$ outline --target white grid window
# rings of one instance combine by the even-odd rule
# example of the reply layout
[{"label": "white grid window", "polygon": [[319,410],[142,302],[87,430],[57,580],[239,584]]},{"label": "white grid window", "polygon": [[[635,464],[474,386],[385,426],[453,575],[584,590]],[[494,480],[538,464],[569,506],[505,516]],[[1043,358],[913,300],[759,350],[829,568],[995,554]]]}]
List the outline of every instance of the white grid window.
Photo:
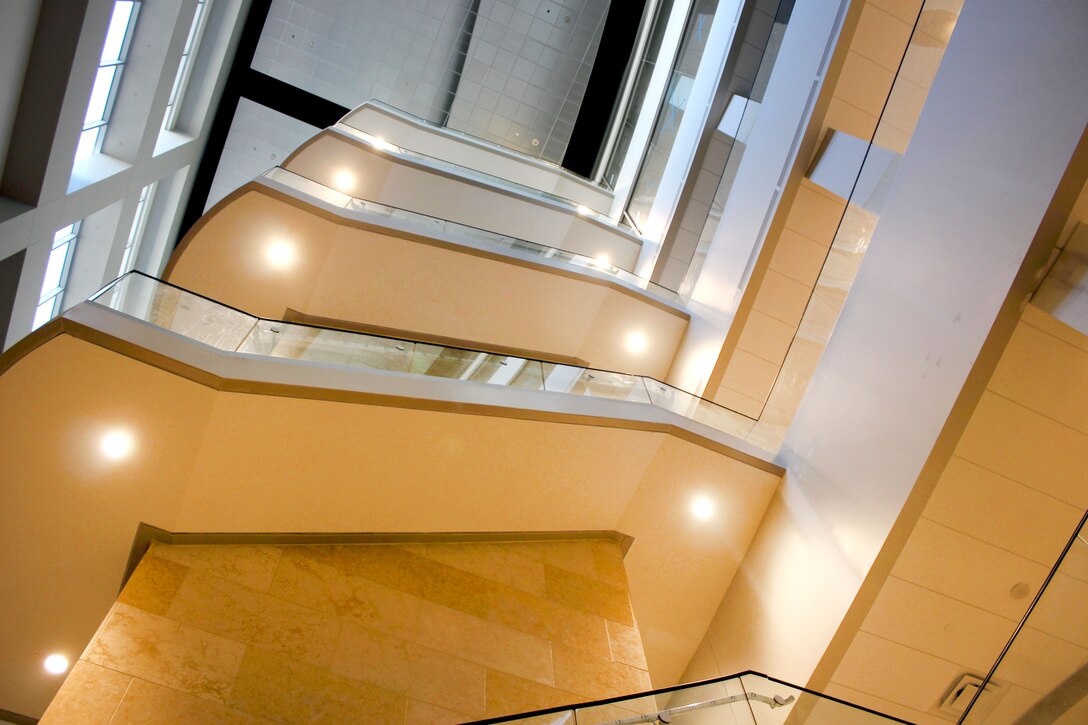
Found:
[{"label": "white grid window", "polygon": [[116,0],[114,7],[89,102],[75,157],[76,162],[85,159],[100,151],[116,94],[140,4],[134,0]]},{"label": "white grid window", "polygon": [[54,236],[53,243],[47,264],[38,305],[31,329],[36,329],[53,318],[60,312],[61,304],[75,245],[79,234],[80,222],[76,222],[57,231]]},{"label": "white grid window", "polygon": [[166,110],[163,127],[167,130],[173,130],[176,125],[180,101],[184,94],[188,84],[192,68],[192,60],[196,53],[205,28],[208,13],[212,0],[199,0],[182,55],[177,73]]},{"label": "white grid window", "polygon": [[143,236],[157,182],[153,182],[142,189],[131,229],[126,244],[118,276],[124,275],[135,267],[139,246]]}]

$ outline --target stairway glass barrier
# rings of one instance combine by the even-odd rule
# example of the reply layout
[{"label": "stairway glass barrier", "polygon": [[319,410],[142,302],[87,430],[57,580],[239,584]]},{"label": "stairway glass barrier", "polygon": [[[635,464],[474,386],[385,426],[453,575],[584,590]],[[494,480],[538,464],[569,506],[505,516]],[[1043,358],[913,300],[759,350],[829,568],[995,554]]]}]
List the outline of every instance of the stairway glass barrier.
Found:
[{"label": "stairway glass barrier", "polygon": [[397,373],[459,380],[553,393],[603,398],[655,406],[743,439],[756,421],[649,377],[628,374],[357,332],[259,318],[136,271],[122,276],[91,298],[90,303],[120,312],[166,330],[225,351],[248,355],[273,357]]},{"label": "stairway glass barrier", "polygon": [[306,194],[336,207],[377,217],[405,222],[432,230],[439,230],[475,244],[483,243],[499,250],[511,250],[603,273],[669,301],[682,303],[686,300],[676,292],[598,259],[522,239],[364,199],[356,198],[286,169],[275,167],[264,173],[263,177]]},{"label": "stairway glass barrier", "polygon": [[498,723],[518,723],[524,725],[634,725],[642,723],[671,723],[675,725],[880,725],[906,722],[755,673],[739,675],[563,708],[477,721],[475,725]]}]

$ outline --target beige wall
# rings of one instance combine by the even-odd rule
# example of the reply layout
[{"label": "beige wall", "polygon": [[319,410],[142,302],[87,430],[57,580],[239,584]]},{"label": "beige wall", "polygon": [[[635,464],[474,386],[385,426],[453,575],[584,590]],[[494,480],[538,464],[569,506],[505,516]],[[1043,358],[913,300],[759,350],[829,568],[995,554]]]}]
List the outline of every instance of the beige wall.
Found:
[{"label": "beige wall", "polygon": [[[753,440],[774,450],[780,445],[835,324],[879,217],[802,177],[791,203],[784,204],[777,213],[784,221],[769,234],[707,391],[715,401],[761,420],[753,434]],[[929,0],[920,16],[921,0],[869,0],[863,7],[839,76],[834,84],[825,115],[819,127],[819,139],[836,129],[900,153],[905,152],[963,0]],[[798,169],[803,171],[811,159],[799,159]],[[917,18],[918,31],[910,37]]]},{"label": "beige wall", "polygon": [[[287,307],[309,314],[579,359],[600,368],[665,377],[688,321],[687,315],[585,278],[467,252],[348,225],[323,216],[302,204],[292,204],[258,189],[246,193],[218,211],[176,253],[168,281],[260,316],[281,320]],[[276,239],[293,245],[297,252],[295,265],[285,270],[271,268],[264,259],[265,247]],[[634,353],[626,346],[627,335],[637,332],[648,338],[645,351]]]},{"label": "beige wall", "polygon": [[[893,566],[825,690],[831,694],[920,723],[946,722],[932,711],[962,671],[984,675],[996,659],[1088,505],[1088,337],[1028,305],[953,454]],[[1052,611],[1029,624],[1020,638],[1018,661],[1000,673],[1007,690],[988,723],[1010,723],[1039,697],[1088,658],[1088,630],[1083,609],[1088,582],[1069,576],[1056,584],[1078,592],[1078,606]]]},{"label": "beige wall", "polygon": [[280,722],[453,723],[635,692],[650,688],[644,654],[629,602],[622,552],[613,540],[559,542],[314,546],[172,546],[153,543],[41,722],[45,723],[224,722]]},{"label": "beige wall", "polygon": [[[43,344],[0,376],[0,479],[0,505],[7,515],[0,533],[0,579],[21,583],[0,599],[0,616],[21,624],[0,630],[0,648],[12,655],[0,661],[0,694],[13,710],[40,714],[57,684],[43,673],[34,652],[80,652],[113,599],[137,525],[142,521],[171,531],[265,532],[620,531],[636,539],[626,559],[632,594],[655,684],[675,684],[725,592],[781,476],[663,432],[604,426],[605,421],[527,420],[464,412],[220,391],[65,334]],[[133,433],[134,454],[122,460],[106,460],[98,450],[103,435],[114,427]],[[710,521],[694,521],[688,507],[696,494],[715,500],[719,514]],[[678,567],[680,561],[696,562],[698,568]]]}]

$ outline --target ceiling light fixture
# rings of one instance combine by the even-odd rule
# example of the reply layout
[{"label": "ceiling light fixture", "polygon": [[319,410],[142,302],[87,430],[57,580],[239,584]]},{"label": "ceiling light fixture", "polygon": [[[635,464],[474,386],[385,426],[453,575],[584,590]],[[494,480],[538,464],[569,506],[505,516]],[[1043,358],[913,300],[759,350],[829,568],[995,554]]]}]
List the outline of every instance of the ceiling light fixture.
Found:
[{"label": "ceiling light fixture", "polygon": [[591,211],[587,206],[579,204],[576,208],[577,213],[582,216],[588,215]]},{"label": "ceiling light fixture", "polygon": [[716,509],[714,502],[707,496],[700,495],[693,498],[690,506],[692,515],[697,519],[705,521],[710,519],[714,516]]},{"label": "ceiling light fixture", "polygon": [[642,331],[632,331],[625,337],[625,345],[629,353],[638,355],[646,351],[649,342],[647,336]]},{"label": "ceiling light fixture", "polygon": [[101,451],[104,456],[112,460],[119,460],[124,458],[131,454],[135,444],[134,438],[130,432],[118,429],[110,431],[103,437],[100,446]]},{"label": "ceiling light fixture", "polygon": [[286,269],[292,266],[295,262],[297,257],[297,253],[293,244],[283,240],[274,240],[265,247],[264,253],[267,263],[274,268],[279,269]]},{"label": "ceiling light fixture", "polygon": [[333,184],[336,189],[342,192],[350,194],[355,188],[357,179],[354,174],[347,170],[342,170],[335,173],[333,177]]},{"label": "ceiling light fixture", "polygon": [[46,657],[43,664],[47,672],[56,675],[64,674],[68,670],[69,664],[68,660],[63,654],[55,653]]}]

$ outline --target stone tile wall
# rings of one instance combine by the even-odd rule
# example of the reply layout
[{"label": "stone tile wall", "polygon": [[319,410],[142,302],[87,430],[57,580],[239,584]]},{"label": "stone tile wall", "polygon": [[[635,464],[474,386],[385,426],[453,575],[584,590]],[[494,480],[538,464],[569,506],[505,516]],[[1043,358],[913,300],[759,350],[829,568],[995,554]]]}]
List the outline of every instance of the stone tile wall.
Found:
[{"label": "stone tile wall", "polygon": [[310,546],[171,546],[153,543],[45,715],[41,723],[215,722],[220,723],[296,722],[451,723],[636,692],[650,688],[641,640],[631,612],[621,550],[611,541],[585,540],[561,542]]}]

